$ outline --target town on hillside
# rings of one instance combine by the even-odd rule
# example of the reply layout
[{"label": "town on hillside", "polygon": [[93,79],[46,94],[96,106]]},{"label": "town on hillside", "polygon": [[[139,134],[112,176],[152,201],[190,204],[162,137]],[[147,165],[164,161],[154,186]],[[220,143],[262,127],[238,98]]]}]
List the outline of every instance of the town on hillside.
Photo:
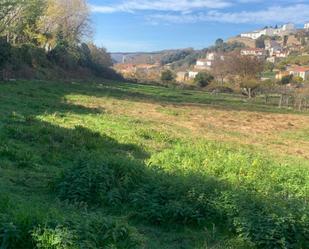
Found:
[{"label": "town on hillside", "polygon": [[267,26],[262,29],[239,34],[238,36],[229,38],[225,41],[218,39],[214,46],[200,50],[195,50],[191,48],[150,53],[118,54],[116,63],[114,68],[126,78],[131,80],[152,82],[161,81],[162,72],[169,70],[173,73],[175,82],[183,84],[194,84],[197,76],[202,72],[206,72],[213,76],[217,82],[226,82],[231,81],[231,76],[233,75],[232,68],[228,69],[226,64],[236,56],[255,58],[264,64],[263,70],[260,72],[259,77],[261,81],[271,80],[277,82],[282,81],[292,83],[292,78],[298,83],[305,83],[309,81],[309,21],[301,28],[297,28],[294,24],[290,23],[275,27]]}]

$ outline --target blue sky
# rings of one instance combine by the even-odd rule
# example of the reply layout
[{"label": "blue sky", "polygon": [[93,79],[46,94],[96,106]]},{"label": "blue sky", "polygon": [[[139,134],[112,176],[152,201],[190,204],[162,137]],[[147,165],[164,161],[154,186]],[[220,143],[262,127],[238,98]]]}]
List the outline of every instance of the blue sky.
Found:
[{"label": "blue sky", "polygon": [[305,22],[309,22],[309,0],[272,0],[267,1],[259,0],[88,0],[91,8],[93,22],[95,31],[94,36],[95,43],[100,46],[104,46],[111,52],[121,52],[154,51],[175,48],[183,48],[192,47],[198,49],[207,47],[213,44],[217,38],[221,38],[225,39],[243,32],[263,27],[266,25],[280,25],[289,22],[294,23],[301,28]]}]

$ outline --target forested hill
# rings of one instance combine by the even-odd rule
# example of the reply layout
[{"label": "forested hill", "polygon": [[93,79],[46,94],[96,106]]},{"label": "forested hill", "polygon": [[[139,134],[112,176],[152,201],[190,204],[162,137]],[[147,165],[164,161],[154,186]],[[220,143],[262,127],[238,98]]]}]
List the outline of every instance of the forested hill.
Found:
[{"label": "forested hill", "polygon": [[74,78],[96,77],[115,78],[119,77],[110,67],[113,63],[110,55],[104,48],[100,48],[93,44],[91,40],[92,28],[90,22],[90,11],[86,0],[0,0],[0,64],[1,78],[41,78],[45,79],[64,78]]}]

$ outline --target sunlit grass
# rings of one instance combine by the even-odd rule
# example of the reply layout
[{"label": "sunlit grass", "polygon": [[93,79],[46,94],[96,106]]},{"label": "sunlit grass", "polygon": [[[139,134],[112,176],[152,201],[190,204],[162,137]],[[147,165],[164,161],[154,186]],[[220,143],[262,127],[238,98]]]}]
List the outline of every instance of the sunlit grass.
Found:
[{"label": "sunlit grass", "polygon": [[[62,241],[68,240],[78,248],[97,248],[105,243],[116,248],[187,248],[202,249],[296,248],[303,249],[307,239],[309,186],[308,159],[308,115],[266,106],[262,102],[251,102],[243,97],[235,95],[212,95],[204,92],[111,82],[96,84],[84,83],[13,82],[0,84],[0,236],[0,246],[5,236],[15,249],[17,244],[24,249],[33,248],[34,240],[43,239],[49,240],[63,232]],[[85,219],[90,221],[83,225]]]}]

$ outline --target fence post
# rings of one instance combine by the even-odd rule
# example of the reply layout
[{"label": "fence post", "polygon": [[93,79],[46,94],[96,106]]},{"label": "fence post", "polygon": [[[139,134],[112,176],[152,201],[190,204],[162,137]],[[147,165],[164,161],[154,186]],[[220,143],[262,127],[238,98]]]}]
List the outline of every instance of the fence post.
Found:
[{"label": "fence post", "polygon": [[282,106],[283,94],[280,95],[279,104],[279,108],[283,107]]}]

